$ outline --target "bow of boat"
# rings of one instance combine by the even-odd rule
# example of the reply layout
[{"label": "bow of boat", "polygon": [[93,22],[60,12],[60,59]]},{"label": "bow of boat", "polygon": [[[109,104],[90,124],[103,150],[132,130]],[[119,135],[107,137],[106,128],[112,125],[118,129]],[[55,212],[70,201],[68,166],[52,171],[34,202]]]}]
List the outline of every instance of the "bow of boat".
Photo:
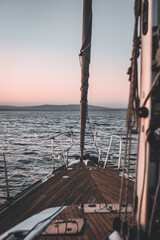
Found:
[{"label": "bow of boat", "polygon": [[[12,201],[5,207],[1,210],[0,217],[0,227],[1,225],[0,234],[9,230],[6,234],[12,233],[14,229],[13,227],[23,221],[47,209],[51,209],[60,206],[61,212],[60,210],[52,220],[52,225],[56,221],[64,221],[66,226],[66,221],[71,221],[75,223],[79,219],[83,219],[83,231],[72,234],[71,232],[66,233],[50,232],[49,233],[42,231],[39,239],[51,239],[57,237],[57,239],[67,239],[69,233],[70,239],[91,239],[91,235],[93,239],[103,239],[112,228],[113,219],[119,216],[119,202],[121,182],[121,176],[114,172],[108,169],[103,169],[90,161],[86,162],[78,162],[74,163],[67,168],[62,169],[45,181],[40,183],[29,192],[23,194],[13,201]],[[128,199],[128,203],[132,203],[133,189],[133,182],[129,180],[128,190],[127,195]],[[126,215],[125,210],[121,211],[121,217],[122,221],[131,219],[131,209],[129,205]],[[34,227],[34,220],[33,222],[33,226],[26,230],[29,231]],[[125,196],[122,200],[125,204]],[[45,219],[51,216],[45,215]]]}]

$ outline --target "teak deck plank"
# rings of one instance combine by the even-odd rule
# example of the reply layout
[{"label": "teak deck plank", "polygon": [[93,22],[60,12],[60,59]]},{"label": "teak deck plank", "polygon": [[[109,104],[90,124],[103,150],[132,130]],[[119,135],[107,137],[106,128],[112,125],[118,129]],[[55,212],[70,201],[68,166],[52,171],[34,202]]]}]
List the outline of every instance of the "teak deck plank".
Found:
[{"label": "teak deck plank", "polygon": [[[58,238],[59,240],[66,239],[76,239],[80,240],[95,239],[95,240],[100,239],[104,239],[108,232],[112,230],[112,222],[114,218],[114,217],[118,217],[118,214],[114,214],[96,213],[91,214],[81,213],[78,208],[78,207],[74,205],[75,206],[69,206],[60,213],[56,219],[65,219],[73,218],[82,217],[88,221],[88,225],[86,227],[85,231],[78,235],[68,236],[58,236]],[[37,239],[43,240],[47,240],[56,239],[56,236],[42,236]]]},{"label": "teak deck plank", "polygon": [[[96,237],[105,236],[109,228],[111,231],[113,218],[115,217],[115,214],[87,214],[81,213],[77,206],[69,206],[72,205],[77,205],[83,203],[108,203],[119,202],[119,197],[121,177],[107,170],[102,169],[97,167],[97,170],[90,170],[91,166],[86,166],[82,163],[72,165],[73,169],[69,171],[64,169],[40,185],[22,198],[18,199],[15,203],[12,204],[2,212],[0,214],[0,234],[1,234],[10,228],[34,214],[38,213],[46,208],[58,206],[62,206],[66,199],[66,197],[70,190],[72,190],[69,195],[67,203],[68,207],[59,214],[60,215],[56,217],[65,219],[70,218],[83,217],[89,221],[89,224],[86,229],[85,234],[77,236],[65,236],[65,239],[100,239]],[[130,203],[132,199],[133,186],[133,182],[129,181],[129,188],[128,192],[129,196]],[[40,239],[52,239],[52,236],[44,236]],[[64,239],[64,236],[54,236],[54,239]],[[63,176],[69,176],[69,178],[64,179]]]}]

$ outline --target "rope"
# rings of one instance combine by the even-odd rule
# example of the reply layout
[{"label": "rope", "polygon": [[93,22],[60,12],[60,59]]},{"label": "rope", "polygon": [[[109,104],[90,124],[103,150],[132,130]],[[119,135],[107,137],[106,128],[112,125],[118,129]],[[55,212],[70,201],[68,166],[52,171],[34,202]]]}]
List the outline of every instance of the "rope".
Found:
[{"label": "rope", "polygon": [[154,203],[153,204],[151,217],[149,227],[149,235],[148,233],[149,237],[151,234],[152,226],[153,218],[155,210],[157,198],[158,198],[158,194],[160,187],[160,174],[159,177],[158,183],[156,189],[156,191],[154,199]]},{"label": "rope", "polygon": [[[132,227],[134,226],[135,220],[136,201],[137,201],[136,197],[137,187],[137,183],[138,167],[139,151],[139,146],[140,136],[139,138],[140,134],[140,129],[139,127],[138,137],[137,152],[136,164],[135,175],[134,187],[133,196],[133,204],[132,219]],[[140,126],[140,121],[139,124]],[[140,120],[141,122],[141,119]]]},{"label": "rope", "polygon": [[[135,177],[134,188],[133,201],[133,205],[132,220],[132,228],[134,225],[135,218],[135,214],[136,198],[137,182],[137,178],[138,162],[138,158],[139,158],[137,154],[136,168]],[[143,106],[144,108],[148,100],[151,95],[152,91],[153,90],[155,85],[159,79],[160,75],[160,71],[159,71],[156,76],[147,95],[143,103],[141,109]],[[139,152],[139,140],[140,140],[138,137],[137,151],[138,154]],[[139,127],[141,124],[141,118],[139,121]],[[139,137],[140,132],[140,128],[139,131],[138,135]]]},{"label": "rope", "polygon": [[128,108],[127,115],[127,123],[128,129],[131,129],[135,124],[136,122],[136,129],[138,129],[138,111],[136,111],[139,107],[138,87],[138,76],[137,59],[139,56],[140,42],[140,38],[138,35],[138,26],[140,14],[140,8],[141,4],[140,0],[136,0],[135,3],[134,10],[135,8],[135,24],[134,29],[133,46],[131,62],[131,66],[129,69],[128,73],[130,76],[129,81],[130,79],[130,91]]},{"label": "rope", "polygon": [[128,158],[128,164],[127,168],[128,166],[127,171],[127,179],[125,193],[125,220],[126,222],[127,214],[127,210],[128,198],[128,194],[129,180],[129,174],[130,164],[130,160],[131,146],[131,130],[130,132],[129,139],[129,143]]},{"label": "rope", "polygon": [[[127,114],[127,119],[126,123],[127,127],[126,137],[125,152],[123,167],[123,173],[121,181],[120,195],[119,204],[119,218],[121,214],[121,209],[122,199],[124,184],[124,175],[127,158],[127,154],[128,155],[127,176],[127,180],[125,192],[125,206],[126,204],[125,213],[125,218],[126,220],[127,212],[128,193],[129,179],[130,158],[131,146],[131,135],[133,131],[133,127],[136,126],[136,132],[138,129],[138,122],[139,124],[138,117],[139,100],[138,91],[138,68],[137,59],[139,56],[140,42],[140,38],[138,35],[138,29],[140,13],[141,5],[141,1],[139,0],[135,0],[134,10],[135,14],[135,24],[134,29],[133,46],[131,62],[131,66],[128,71],[130,84],[130,90],[128,107]],[[128,141],[128,136],[129,138],[129,144]]]},{"label": "rope", "polygon": [[126,162],[127,152],[128,138],[128,130],[127,132],[125,146],[125,153],[123,167],[123,171],[121,181],[120,193],[119,206],[119,218],[121,214],[122,197],[123,193],[124,180],[125,168]]},{"label": "rope", "polygon": [[[129,145],[127,148],[128,143],[126,143],[125,154],[124,162],[124,166],[126,165],[126,158],[127,154],[126,151],[128,151],[128,175],[129,173],[130,160],[131,142],[131,137],[132,129],[135,123],[132,120],[133,115],[130,112],[129,118],[127,132],[127,138],[128,140],[128,135],[130,135],[129,140]],[[137,178],[138,160],[138,154],[137,157],[136,166],[135,179],[134,188],[133,199],[133,203],[132,222],[132,227],[134,226],[135,216],[136,197],[137,183]],[[156,76],[146,97],[142,105],[142,107],[145,107],[146,104],[154,88],[154,87],[158,81],[160,76],[160,71],[159,71]],[[128,193],[128,186],[129,180],[127,175],[127,180],[125,196],[125,203],[126,207],[125,212],[125,219],[126,221],[127,211]],[[124,179],[124,168],[123,169],[123,175],[121,183],[121,189],[122,187],[120,194],[120,203],[119,216],[121,207],[123,190]],[[140,225],[140,216],[142,205],[143,195],[144,191],[142,191],[142,193],[140,201],[139,220],[138,223],[138,229],[140,228],[139,223]],[[151,219],[150,222],[150,227],[149,231],[151,232],[151,227],[153,219],[154,211],[155,206],[153,206]],[[129,107],[131,107],[131,104],[133,95],[131,93],[130,96],[130,103]],[[139,139],[138,137],[137,151],[139,154]],[[146,162],[146,147],[147,141],[145,144],[145,160]],[[140,126],[140,120],[137,119],[137,126]],[[143,186],[145,183],[145,175],[144,173],[143,183]],[[146,168],[146,163],[145,163],[144,172],[145,174]],[[137,130],[140,132],[140,129]],[[129,110],[128,113],[130,110],[129,108]],[[134,110],[133,108],[132,111]],[[158,186],[157,187],[158,189]]]},{"label": "rope", "polygon": [[148,100],[151,95],[153,89],[155,85],[159,79],[160,75],[160,71],[159,71],[156,76],[152,84],[148,94],[147,95],[142,106],[143,108],[145,106]]}]

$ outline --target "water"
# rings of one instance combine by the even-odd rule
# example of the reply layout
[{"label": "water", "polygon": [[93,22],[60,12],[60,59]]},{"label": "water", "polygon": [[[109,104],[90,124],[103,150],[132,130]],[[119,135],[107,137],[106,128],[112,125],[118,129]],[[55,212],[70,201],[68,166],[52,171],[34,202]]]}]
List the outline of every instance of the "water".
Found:
[{"label": "water", "polygon": [[[69,162],[73,161],[75,157],[80,155],[79,144],[79,133],[80,115],[78,111],[62,112],[45,112],[41,111],[35,112],[25,112],[5,111],[0,113],[0,153],[6,153],[6,158],[9,183],[10,196],[14,196],[18,192],[22,190],[34,182],[52,172],[52,147],[51,138],[54,136],[63,132],[73,131],[74,135],[74,144],[69,154]],[[103,111],[89,112],[89,120],[87,124],[85,144],[85,153],[92,153],[93,155],[97,155],[97,151],[93,144],[93,137],[92,132],[101,131],[121,136],[123,141],[125,139],[126,129],[126,110],[120,110],[118,111]],[[0,197],[6,196],[6,192],[4,180],[4,168],[3,157],[1,154],[0,159]],[[69,137],[62,138],[63,147],[66,148],[70,146],[70,139]],[[59,156],[56,160],[56,167],[60,166],[63,162],[63,158]],[[57,145],[59,140],[58,138],[55,142],[55,150],[60,153],[60,145]],[[135,153],[133,153],[133,162],[131,162],[131,172],[134,172]],[[103,146],[105,140],[100,137]],[[123,152],[124,150],[124,143],[123,145]]]}]

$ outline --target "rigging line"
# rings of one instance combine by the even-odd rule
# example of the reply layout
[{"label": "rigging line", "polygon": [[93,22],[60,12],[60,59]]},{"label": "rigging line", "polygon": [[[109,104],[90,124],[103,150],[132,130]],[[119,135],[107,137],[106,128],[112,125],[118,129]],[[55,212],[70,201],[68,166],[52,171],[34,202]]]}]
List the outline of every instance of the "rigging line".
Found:
[{"label": "rigging line", "polygon": [[159,79],[160,75],[160,71],[159,71],[156,76],[154,80],[148,93],[142,105],[143,108],[146,104],[150,96],[155,85]]},{"label": "rigging line", "polygon": [[[135,0],[135,6],[134,4],[135,14],[135,22],[134,29],[133,46],[131,62],[131,66],[129,69],[128,73],[130,76],[130,88],[129,101],[127,113],[127,126],[132,126],[130,125],[136,122],[136,128],[138,129],[137,123],[138,121],[138,111],[134,111],[139,108],[138,86],[138,72],[137,59],[139,56],[140,42],[140,38],[138,35],[138,25],[139,21],[138,20],[140,16],[140,7],[141,3],[140,0]],[[133,120],[134,118],[134,122]]]},{"label": "rigging line", "polygon": [[[138,138],[137,151],[136,162],[135,177],[134,185],[133,198],[133,204],[132,219],[132,227],[134,226],[135,218],[136,199],[137,183],[138,167],[139,152],[139,148],[140,136],[139,138],[140,134],[140,127],[139,129]],[[141,123],[141,117],[139,121],[139,127]]]},{"label": "rigging line", "polygon": [[[133,40],[133,48],[132,53],[131,66],[128,72],[130,76],[130,90],[128,107],[127,114],[127,131],[126,135],[125,152],[123,168],[123,173],[121,181],[120,195],[119,204],[119,217],[121,213],[121,210],[122,198],[124,183],[124,174],[126,162],[127,154],[128,156],[128,170],[129,170],[130,154],[131,140],[131,136],[133,128],[134,127],[136,121],[136,129],[138,129],[138,119],[137,110],[139,106],[138,87],[138,75],[137,71],[138,71],[137,63],[137,59],[139,56],[140,41],[140,37],[138,37],[138,20],[140,16],[140,8],[141,2],[138,0],[136,0],[135,3],[134,7],[135,11],[134,15],[135,15],[134,35]],[[125,198],[126,202],[128,197],[127,192],[128,182],[126,185],[126,200]],[[128,137],[130,134],[129,147],[128,146]],[[125,219],[126,217],[126,213],[127,207],[125,210]],[[129,174],[129,171],[128,172],[127,174]]]},{"label": "rigging line", "polygon": [[126,184],[125,199],[125,206],[126,204],[125,209],[125,222],[126,220],[127,214],[127,210],[128,198],[128,194],[129,180],[129,176],[130,162],[131,147],[131,131],[128,133],[130,133],[129,138],[129,146],[128,155],[128,159],[127,174],[127,180]]},{"label": "rigging line", "polygon": [[[130,87],[129,101],[127,113],[127,124],[128,128],[132,128],[135,124],[135,121],[137,124],[138,120],[138,117],[136,116],[137,112],[134,110],[138,109],[139,103],[139,101],[138,94],[136,94],[138,92],[137,75],[137,64],[136,55],[136,51],[134,48],[133,52],[132,57],[133,55],[132,66],[132,73]],[[134,120],[136,119],[137,121]],[[136,91],[136,93],[134,92]],[[137,89],[137,92],[136,90]],[[137,127],[138,129],[138,126]]]},{"label": "rigging line", "polygon": [[124,175],[126,162],[127,152],[128,141],[128,137],[129,131],[127,130],[126,138],[125,147],[125,153],[123,165],[123,172],[121,180],[120,194],[119,205],[119,218],[121,214],[122,197],[123,193],[124,179]]},{"label": "rigging line", "polygon": [[[126,135],[125,152],[123,168],[123,173],[121,183],[120,193],[119,208],[119,217],[121,213],[121,210],[122,198],[124,183],[124,175],[126,162],[128,151],[128,144],[129,134],[131,139],[131,135],[133,124],[134,126],[133,122],[133,118],[132,120],[133,115],[132,110],[134,109],[133,105],[134,101],[133,84],[135,77],[134,72],[133,70],[131,79],[130,92],[129,101],[127,115],[127,131]],[[133,51],[133,54],[135,58],[135,51]],[[134,65],[132,65],[133,69],[134,71]]]},{"label": "rigging line", "polygon": [[158,197],[158,193],[160,188],[160,174],[159,177],[158,183],[156,189],[155,198],[154,196],[154,201],[152,209],[151,217],[149,227],[149,232],[148,234],[150,237],[152,228],[153,217],[155,212],[156,202]]}]

